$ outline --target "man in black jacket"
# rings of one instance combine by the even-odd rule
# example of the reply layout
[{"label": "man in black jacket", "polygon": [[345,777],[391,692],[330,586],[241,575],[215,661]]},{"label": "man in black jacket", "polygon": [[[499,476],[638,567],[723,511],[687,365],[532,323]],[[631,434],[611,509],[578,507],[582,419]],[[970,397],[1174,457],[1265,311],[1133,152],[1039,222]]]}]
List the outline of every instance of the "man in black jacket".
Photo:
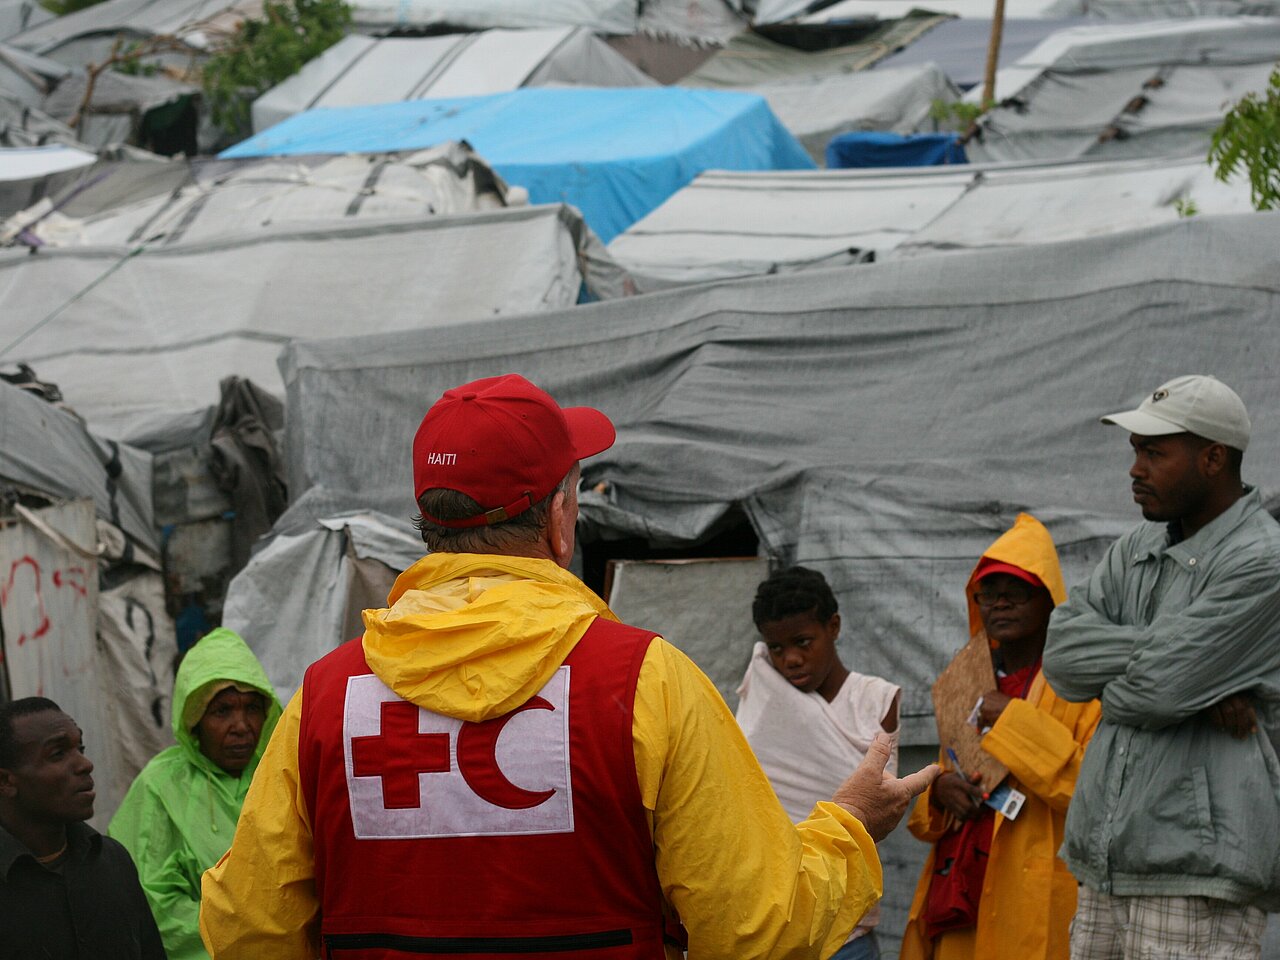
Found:
[{"label": "man in black jacket", "polygon": [[0,952],[6,960],[30,958],[152,960],[166,956],[130,856],[120,844],[99,834],[83,822],[94,814],[93,764],[85,754],[82,734],[76,723],[51,700],[34,696],[0,706]]}]

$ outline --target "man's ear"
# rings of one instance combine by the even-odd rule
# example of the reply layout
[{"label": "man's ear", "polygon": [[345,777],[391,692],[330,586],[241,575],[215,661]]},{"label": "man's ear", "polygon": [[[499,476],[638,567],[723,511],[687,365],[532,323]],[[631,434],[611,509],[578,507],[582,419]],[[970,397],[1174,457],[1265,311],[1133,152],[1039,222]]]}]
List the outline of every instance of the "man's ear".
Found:
[{"label": "man's ear", "polygon": [[828,622],[828,627],[834,636],[838,635],[841,627],[841,617],[838,611],[832,615],[832,616]]},{"label": "man's ear", "polygon": [[5,768],[0,768],[0,798],[12,799],[17,796],[18,790],[17,783],[17,779],[11,771]]},{"label": "man's ear", "polygon": [[1200,452],[1199,458],[1201,471],[1204,476],[1211,478],[1219,476],[1227,470],[1229,461],[1228,451],[1225,445],[1214,442],[1206,445]]},{"label": "man's ear", "polygon": [[576,521],[576,517],[570,517],[566,508],[566,494],[562,491],[558,491],[554,495],[549,506],[547,532],[547,539],[553,560],[566,570],[572,558],[574,546],[574,534],[573,525]]}]

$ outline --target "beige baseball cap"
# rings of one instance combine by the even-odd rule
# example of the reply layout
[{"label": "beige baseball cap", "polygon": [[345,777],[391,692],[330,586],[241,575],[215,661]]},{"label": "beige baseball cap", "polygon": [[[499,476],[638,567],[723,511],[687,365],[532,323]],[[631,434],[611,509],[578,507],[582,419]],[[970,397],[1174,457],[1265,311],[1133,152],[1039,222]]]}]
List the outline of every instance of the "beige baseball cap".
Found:
[{"label": "beige baseball cap", "polygon": [[1117,425],[1139,436],[1161,436],[1186,432],[1243,451],[1247,449],[1251,431],[1251,424],[1246,408],[1238,395],[1224,383],[1209,375],[1187,375],[1168,381],[1143,400],[1137,409],[1110,414],[1101,418],[1101,423]]}]

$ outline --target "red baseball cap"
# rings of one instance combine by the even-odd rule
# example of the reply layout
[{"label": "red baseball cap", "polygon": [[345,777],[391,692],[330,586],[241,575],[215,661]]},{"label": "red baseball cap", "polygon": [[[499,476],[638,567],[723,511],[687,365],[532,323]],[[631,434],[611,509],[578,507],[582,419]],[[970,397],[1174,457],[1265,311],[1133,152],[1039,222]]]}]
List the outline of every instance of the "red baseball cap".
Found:
[{"label": "red baseball cap", "polygon": [[974,573],[972,580],[976,583],[989,576],[997,574],[1008,574],[1024,581],[1036,587],[1044,587],[1042,580],[1035,574],[1015,565],[991,559],[984,556],[980,561]]},{"label": "red baseball cap", "polygon": [[459,520],[426,519],[443,527],[460,528],[494,524],[518,515],[549,495],[577,462],[606,450],[615,442],[615,427],[604,413],[589,407],[561,408],[550,395],[517,374],[480,379],[446,391],[425,416],[415,436],[413,446],[415,497],[432,488],[445,488],[465,494],[485,507],[485,513]]}]

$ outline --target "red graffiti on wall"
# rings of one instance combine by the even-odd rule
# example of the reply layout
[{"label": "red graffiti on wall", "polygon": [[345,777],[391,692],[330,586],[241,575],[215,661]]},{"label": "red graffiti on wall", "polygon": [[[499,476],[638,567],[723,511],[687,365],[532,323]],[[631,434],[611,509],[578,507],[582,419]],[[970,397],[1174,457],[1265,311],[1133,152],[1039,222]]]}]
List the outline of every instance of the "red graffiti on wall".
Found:
[{"label": "red graffiti on wall", "polygon": [[38,561],[29,555],[25,555],[11,564],[6,585],[0,589],[0,606],[7,606],[18,579],[19,571],[29,567],[33,581],[32,585],[38,613],[38,622],[35,628],[29,632],[19,633],[17,640],[19,647],[29,639],[36,639],[43,636],[49,631],[51,624],[46,611],[41,591],[42,572]]},{"label": "red graffiti on wall", "polygon": [[84,568],[79,566],[55,570],[52,576],[52,582],[57,588],[70,587],[82,596],[87,596],[86,572]]}]

